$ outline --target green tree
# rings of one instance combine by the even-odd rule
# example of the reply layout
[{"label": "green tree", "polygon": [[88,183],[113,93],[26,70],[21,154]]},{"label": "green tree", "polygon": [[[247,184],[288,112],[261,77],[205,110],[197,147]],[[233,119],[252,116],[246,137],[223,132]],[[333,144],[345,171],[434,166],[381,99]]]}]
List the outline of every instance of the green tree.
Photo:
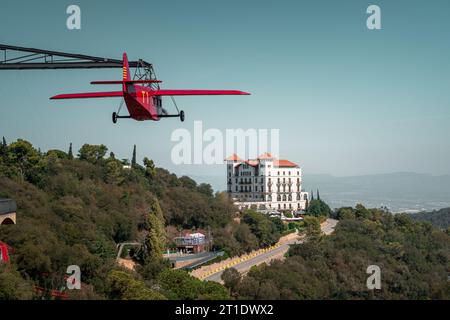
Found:
[{"label": "green tree", "polygon": [[2,156],[6,154],[7,149],[7,145],[5,137],[3,137],[2,143],[0,145],[0,156]]},{"label": "green tree", "polygon": [[199,192],[209,197],[212,197],[213,195],[213,190],[210,184],[205,183],[201,183],[197,188]]},{"label": "green tree", "polygon": [[27,141],[20,139],[13,143],[8,146],[7,153],[7,161],[13,166],[18,169],[19,174],[23,181],[27,178],[34,178],[29,176],[32,172],[33,167],[36,167],[41,159],[38,153],[34,147]]},{"label": "green tree", "polygon": [[68,159],[71,160],[74,158],[73,153],[72,147],[72,143],[70,143],[68,154]]},{"label": "green tree", "polygon": [[206,281],[202,283],[202,287],[200,291],[200,294],[198,298],[200,300],[228,300],[230,297],[227,291],[228,291],[225,287],[218,283],[210,281]]},{"label": "green tree", "polygon": [[164,219],[162,211],[160,207],[157,199],[153,199],[150,205],[149,211],[147,217],[146,228],[148,232],[145,241],[144,245],[146,256],[152,260],[157,260],[162,259],[165,246],[166,236],[164,224]]},{"label": "green tree", "polygon": [[121,162],[116,160],[115,159],[110,157],[106,162],[106,182],[108,183],[115,184],[117,185],[122,183],[125,179],[123,175],[123,168]]},{"label": "green tree", "polygon": [[355,215],[353,208],[349,207],[342,207],[344,208],[339,208],[336,212],[336,218],[340,220],[351,219],[355,219],[356,216]]},{"label": "green tree", "polygon": [[155,166],[153,160],[150,159],[146,157],[144,157],[143,161],[145,168],[145,173],[147,177],[151,178],[155,176],[156,172]]},{"label": "green tree", "polygon": [[330,208],[323,200],[318,199],[314,199],[310,201],[310,202],[306,213],[313,216],[317,217],[322,216],[330,216],[332,212]]},{"label": "green tree", "polygon": [[59,159],[67,159],[68,157],[68,156],[65,152],[58,150],[49,150],[46,155],[48,156],[46,157],[53,157]]},{"label": "green tree", "polygon": [[320,222],[318,218],[314,216],[305,216],[303,222],[304,222],[306,237],[310,240],[314,240],[320,237],[321,235],[321,229]]},{"label": "green tree", "polygon": [[137,163],[136,156],[136,145],[134,145],[133,150],[132,157],[131,166],[134,167],[135,167]]},{"label": "green tree", "polygon": [[370,217],[371,215],[370,211],[367,209],[361,204],[357,204],[354,211],[356,219],[366,219]]},{"label": "green tree", "polygon": [[178,269],[166,269],[159,274],[157,281],[164,293],[169,299],[182,300],[211,299],[229,299],[226,288],[216,283],[203,282],[200,280],[189,275],[186,271]]},{"label": "green tree", "polygon": [[84,144],[80,150],[79,151],[79,158],[80,160],[84,160],[93,164],[95,164],[102,160],[104,156],[105,156],[108,149],[105,145],[94,145]]},{"label": "green tree", "polygon": [[136,279],[130,274],[122,271],[114,270],[108,274],[107,281],[108,292],[111,299],[124,300],[166,300],[166,297],[160,293],[146,287],[145,283]]},{"label": "green tree", "polygon": [[179,179],[183,187],[193,190],[197,187],[197,183],[192,179],[191,178],[186,176],[183,176],[179,178]]},{"label": "green tree", "polygon": [[2,264],[0,262],[0,300],[29,300],[33,298],[33,288],[32,283],[28,281],[23,279],[20,275],[20,273],[15,270],[12,265]]},{"label": "green tree", "polygon": [[224,282],[224,286],[229,290],[230,295],[234,295],[239,285],[241,280],[241,276],[239,272],[234,268],[229,268],[225,269],[221,276],[222,281]]},{"label": "green tree", "polygon": [[268,218],[267,216],[257,212],[250,210],[248,210],[243,213],[242,221],[248,225],[253,234],[258,238],[260,246],[266,246],[271,245],[277,242],[281,235],[280,228],[283,228],[283,223],[279,224],[273,219]]}]

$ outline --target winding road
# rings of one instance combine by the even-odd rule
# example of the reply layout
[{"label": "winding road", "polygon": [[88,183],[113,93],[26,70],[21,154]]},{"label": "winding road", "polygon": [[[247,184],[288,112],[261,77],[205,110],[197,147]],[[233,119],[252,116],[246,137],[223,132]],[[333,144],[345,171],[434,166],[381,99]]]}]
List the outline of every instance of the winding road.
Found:
[{"label": "winding road", "polygon": [[[247,273],[251,267],[256,266],[263,263],[267,263],[273,260],[278,259],[283,259],[284,255],[288,250],[290,245],[304,242],[303,238],[297,238],[274,247],[273,249],[269,250],[247,260],[238,263],[232,266],[242,274]],[[321,226],[322,232],[326,235],[330,235],[334,230],[338,222],[337,220],[333,219],[327,219]],[[217,272],[209,275],[203,279],[207,281],[222,282],[221,277],[222,274],[226,268],[225,268]]]}]

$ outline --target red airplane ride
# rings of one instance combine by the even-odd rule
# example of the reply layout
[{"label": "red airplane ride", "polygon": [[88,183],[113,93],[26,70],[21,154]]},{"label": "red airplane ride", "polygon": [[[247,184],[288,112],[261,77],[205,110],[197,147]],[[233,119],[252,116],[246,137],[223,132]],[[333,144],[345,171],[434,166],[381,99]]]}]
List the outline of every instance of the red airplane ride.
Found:
[{"label": "red airplane ride", "polygon": [[112,115],[113,123],[117,123],[117,119],[122,118],[131,118],[138,121],[151,120],[158,121],[162,118],[177,117],[183,122],[185,117],[184,111],[180,111],[178,114],[170,115],[162,108],[162,96],[176,96],[199,95],[249,95],[249,93],[235,90],[167,90],[153,89],[150,85],[153,83],[162,83],[158,80],[131,80],[127,54],[123,53],[123,81],[95,81],[90,84],[101,84],[105,85],[118,84],[122,85],[122,91],[102,92],[63,94],[52,97],[49,99],[69,99],[92,98],[123,97],[126,105],[129,112],[129,116],[119,116],[115,111]]}]

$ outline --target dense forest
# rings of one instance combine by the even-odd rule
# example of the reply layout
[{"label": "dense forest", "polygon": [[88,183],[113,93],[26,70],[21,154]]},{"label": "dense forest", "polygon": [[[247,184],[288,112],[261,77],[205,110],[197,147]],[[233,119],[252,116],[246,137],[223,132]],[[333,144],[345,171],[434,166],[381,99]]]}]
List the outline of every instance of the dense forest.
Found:
[{"label": "dense forest", "polygon": [[[327,236],[315,234],[304,244],[291,246],[285,261],[277,261],[268,266],[264,265],[253,268],[243,280],[233,272],[228,272],[225,283],[233,296],[239,299],[450,299],[450,283],[448,279],[450,272],[450,234],[433,228],[431,224],[414,222],[405,214],[393,215],[380,209],[367,209],[360,204],[354,208],[341,208],[334,213],[335,217],[340,220],[334,234]],[[366,272],[369,265],[378,265],[381,271],[381,290],[368,290],[366,284],[368,276]]]},{"label": "dense forest", "polygon": [[434,227],[441,229],[446,229],[450,228],[450,208],[444,208],[442,209],[430,212],[423,212],[411,214],[410,215],[411,218],[416,221],[422,221],[431,223]]},{"label": "dense forest", "polygon": [[[53,150],[42,152],[23,139],[9,144],[0,142],[0,197],[13,198],[17,203],[17,225],[0,226],[0,240],[12,247],[11,264],[0,264],[0,299],[52,299],[50,289],[58,289],[65,285],[66,268],[70,265],[79,265],[82,271],[82,289],[67,292],[71,299],[369,299],[377,298],[422,299],[450,299],[448,276],[449,272],[450,234],[433,228],[429,223],[413,222],[407,215],[393,215],[377,209],[367,209],[360,205],[355,208],[342,208],[333,212],[319,196],[310,202],[309,214],[300,225],[285,225],[281,221],[250,210],[239,214],[226,193],[214,193],[209,184],[198,184],[187,176],[178,177],[164,169],[156,167],[149,157],[144,158],[141,166],[137,161],[135,147],[130,162],[118,159],[103,145],[83,145],[75,156],[71,145],[67,151]],[[225,286],[212,282],[204,282],[192,277],[185,271],[171,269],[161,255],[170,245],[170,230],[196,230],[210,227],[216,249],[223,250],[229,255],[235,255],[275,243],[289,228],[300,227],[307,235],[307,242],[292,246],[285,260],[253,268],[243,279],[231,269],[224,274]],[[137,240],[143,247],[132,255],[138,265],[135,273],[116,266],[117,243]],[[382,290],[369,292],[365,286],[367,276],[366,267],[372,264],[380,265],[382,272]],[[320,222],[327,216],[332,216],[340,220],[335,233],[326,237],[320,234]]]},{"label": "dense forest", "polygon": [[[79,265],[82,271],[83,289],[79,292],[69,292],[79,298],[185,298],[169,291],[171,279],[181,278],[198,286],[199,290],[190,290],[191,298],[205,297],[224,294],[219,285],[203,283],[190,277],[186,273],[170,270],[161,255],[169,243],[166,230],[193,230],[209,227],[214,238],[215,249],[225,251],[230,256],[275,243],[286,228],[279,221],[251,212],[244,214],[240,222],[235,221],[236,208],[225,193],[214,193],[210,185],[197,183],[188,177],[179,177],[161,168],[157,168],[150,158],[143,158],[143,167],[137,163],[135,146],[132,153],[132,161],[119,160],[103,145],[84,145],[75,156],[71,144],[67,152],[53,150],[43,153],[22,139],[8,145],[4,139],[0,146],[0,197],[16,199],[18,207],[17,225],[0,227],[0,239],[13,248],[12,263],[8,266],[0,265],[0,298],[36,298],[34,287],[57,289],[62,286],[67,265]],[[127,241],[138,241],[144,245],[134,258],[140,263],[137,274],[129,274],[115,266],[116,244]],[[133,291],[121,292],[119,288],[130,282],[128,278],[133,279]],[[164,289],[156,295],[150,287],[155,285]]]}]

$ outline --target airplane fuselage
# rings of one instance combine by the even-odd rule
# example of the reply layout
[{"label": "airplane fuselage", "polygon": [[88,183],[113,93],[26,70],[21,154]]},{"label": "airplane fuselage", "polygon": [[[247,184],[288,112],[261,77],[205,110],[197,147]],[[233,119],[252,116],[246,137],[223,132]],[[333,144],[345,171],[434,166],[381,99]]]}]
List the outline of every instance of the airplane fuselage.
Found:
[{"label": "airplane fuselage", "polygon": [[161,102],[161,98],[153,94],[153,90],[147,87],[138,85],[128,85],[127,90],[124,94],[124,99],[130,115],[132,119],[140,121],[151,120],[156,121],[160,121],[158,109],[162,109]]}]

